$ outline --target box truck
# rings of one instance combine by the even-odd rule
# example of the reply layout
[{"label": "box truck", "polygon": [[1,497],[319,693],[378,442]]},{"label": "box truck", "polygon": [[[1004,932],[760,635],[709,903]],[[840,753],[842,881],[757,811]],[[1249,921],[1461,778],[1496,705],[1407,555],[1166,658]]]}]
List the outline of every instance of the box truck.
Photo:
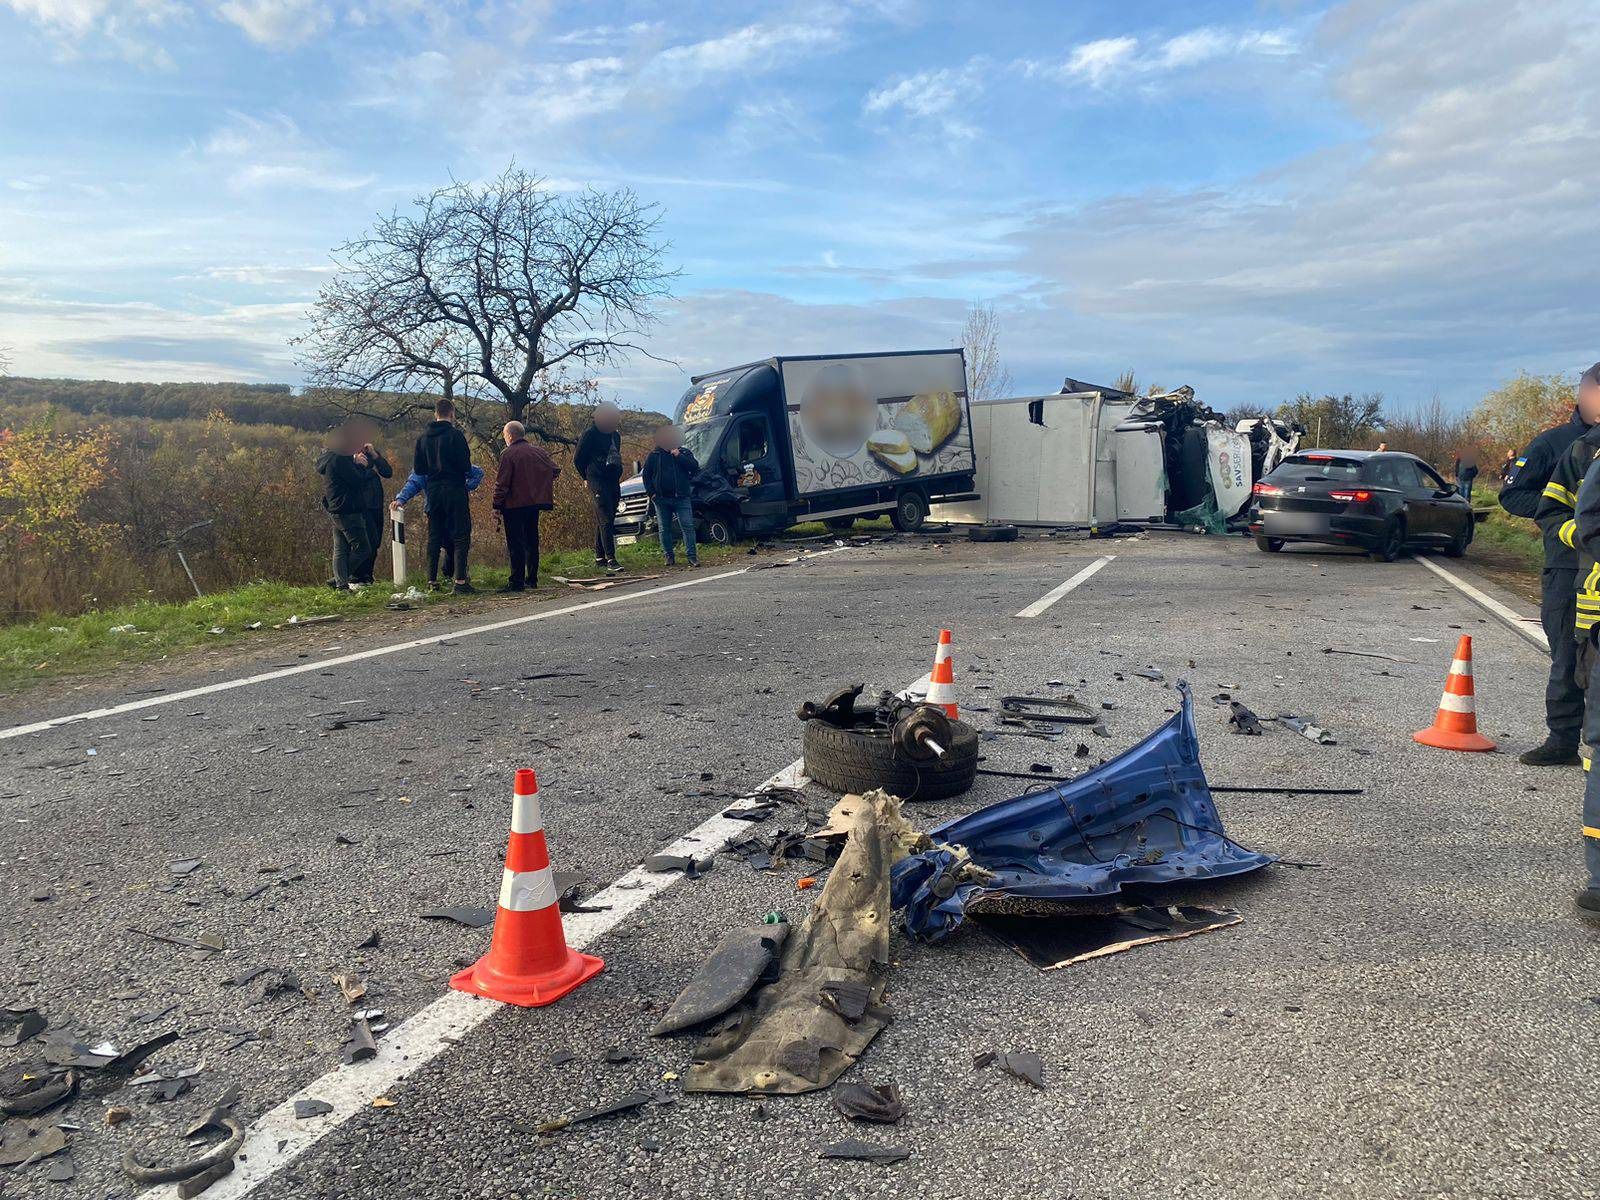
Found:
[{"label": "box truck", "polygon": [[[692,485],[698,537],[717,544],[781,531],[797,523],[819,520],[841,530],[861,516],[889,513],[897,530],[920,528],[934,502],[976,501],[974,448],[961,349],[860,354],[775,357],[694,377],[675,408],[674,420],[702,469]],[[624,480],[616,527],[621,538],[636,538],[651,518],[641,477]]]}]

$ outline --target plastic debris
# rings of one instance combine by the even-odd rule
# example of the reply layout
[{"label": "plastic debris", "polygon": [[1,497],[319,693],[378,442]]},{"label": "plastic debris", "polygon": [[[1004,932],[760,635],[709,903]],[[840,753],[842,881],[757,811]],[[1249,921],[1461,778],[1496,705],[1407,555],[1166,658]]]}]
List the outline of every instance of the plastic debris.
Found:
[{"label": "plastic debris", "polygon": [[1257,715],[1245,705],[1237,701],[1230,701],[1230,712],[1229,723],[1234,733],[1251,736],[1261,736],[1264,731]]},{"label": "plastic debris", "polygon": [[195,859],[184,859],[169,863],[168,868],[173,875],[180,876],[186,876],[199,868],[202,864],[201,860]]},{"label": "plastic debris", "polygon": [[983,929],[1041,970],[1053,970],[1156,942],[1177,940],[1236,924],[1244,920],[1238,912],[1193,906],[1122,908],[1113,912],[1035,913],[998,912],[973,914]]},{"label": "plastic debris", "polygon": [[980,1069],[996,1064],[1004,1071],[1040,1090],[1045,1090],[1043,1061],[1037,1053],[1030,1051],[1016,1051],[1008,1053],[986,1051],[974,1057],[974,1067]]},{"label": "plastic debris", "polygon": [[326,1115],[334,1111],[331,1103],[318,1099],[297,1099],[294,1103],[294,1114],[296,1119],[306,1119]]},{"label": "plastic debris", "polygon": [[122,1170],[134,1181],[143,1185],[174,1182],[189,1184],[187,1188],[180,1186],[179,1195],[189,1197],[196,1195],[232,1170],[232,1160],[244,1142],[243,1128],[232,1116],[223,1117],[223,1130],[228,1135],[226,1140],[187,1161],[164,1166],[153,1166],[143,1163],[133,1149],[128,1150],[122,1160]]},{"label": "plastic debris", "polygon": [[47,1028],[47,1021],[44,1015],[32,1007],[19,1005],[11,1005],[0,1011],[0,1026],[6,1026],[4,1033],[0,1033],[0,1047],[15,1047],[35,1037]]},{"label": "plastic debris", "polygon": [[847,1139],[824,1147],[820,1152],[820,1158],[829,1159],[863,1161],[886,1165],[905,1160],[911,1156],[911,1151],[907,1148],[875,1145],[858,1139]]},{"label": "plastic debris", "polygon": [[764,924],[759,926],[732,930],[725,934],[651,1032],[654,1037],[675,1033],[718,1017],[739,1003],[774,964],[790,930],[787,924]]},{"label": "plastic debris", "polygon": [[588,1108],[566,1117],[554,1119],[537,1127],[538,1133],[552,1133],[574,1125],[634,1112],[655,1098],[653,1093],[646,1091],[635,1091],[610,1104]]},{"label": "plastic debris", "polygon": [[419,914],[421,919],[430,920],[447,920],[471,928],[479,928],[492,924],[495,918],[495,910],[487,908],[466,906],[450,906],[426,911]]},{"label": "plastic debris", "polygon": [[352,1019],[349,1034],[343,1046],[344,1060],[347,1065],[373,1058],[378,1052],[372,1029],[366,1019],[358,1016]]},{"label": "plastic debris", "polygon": [[66,1133],[54,1125],[14,1121],[8,1123],[0,1133],[0,1166],[15,1166],[26,1162],[40,1160],[65,1150],[69,1143]]},{"label": "plastic debris", "polygon": [[872,1123],[891,1124],[898,1122],[905,1115],[905,1107],[898,1087],[892,1083],[873,1085],[857,1082],[840,1083],[831,1092],[831,1102],[836,1111],[848,1118]]},{"label": "plastic debris", "polygon": [[1334,745],[1338,743],[1330,732],[1306,719],[1290,714],[1279,714],[1276,721],[1311,741],[1323,745]]}]

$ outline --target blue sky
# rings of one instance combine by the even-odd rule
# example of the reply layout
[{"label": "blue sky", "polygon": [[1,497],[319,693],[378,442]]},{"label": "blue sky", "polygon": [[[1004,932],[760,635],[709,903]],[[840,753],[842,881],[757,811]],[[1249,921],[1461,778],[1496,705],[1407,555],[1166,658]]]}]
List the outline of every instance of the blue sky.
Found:
[{"label": "blue sky", "polygon": [[766,355],[953,345],[969,301],[994,303],[1017,392],[1055,390],[1064,375],[1104,380],[1127,368],[1170,387],[1188,381],[1211,404],[1274,403],[1301,389],[1383,391],[1401,406],[1433,396],[1463,405],[1515,371],[1572,371],[1600,357],[1595,298],[1600,255],[1600,27],[1592,0],[1350,0],[1335,4],[870,0],[796,4],[566,4],[536,0],[0,0],[0,338],[16,373],[139,379],[298,380],[289,343],[328,268],[328,251],[384,212],[447,180],[490,177],[512,159],[558,186],[627,186],[662,206],[680,281],[649,346],[677,367],[641,359],[604,380],[624,401],[662,407],[689,373]]}]

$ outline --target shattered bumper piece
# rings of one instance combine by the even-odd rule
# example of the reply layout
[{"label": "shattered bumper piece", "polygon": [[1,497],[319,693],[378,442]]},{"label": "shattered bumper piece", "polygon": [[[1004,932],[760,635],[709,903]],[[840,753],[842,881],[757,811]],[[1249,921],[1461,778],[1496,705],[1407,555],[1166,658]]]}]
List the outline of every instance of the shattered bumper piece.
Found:
[{"label": "shattered bumper piece", "polygon": [[930,832],[935,848],[899,861],[892,873],[893,907],[904,910],[907,932],[924,940],[938,941],[959,926],[968,912],[1006,896],[1052,900],[1080,900],[1112,896],[1128,885],[1168,884],[1235,876],[1262,868],[1276,859],[1237,844],[1225,834],[1202,769],[1189,687],[1180,682],[1181,710],[1144,740],[1113,760],[1071,781],[1040,789],[943,824]]}]

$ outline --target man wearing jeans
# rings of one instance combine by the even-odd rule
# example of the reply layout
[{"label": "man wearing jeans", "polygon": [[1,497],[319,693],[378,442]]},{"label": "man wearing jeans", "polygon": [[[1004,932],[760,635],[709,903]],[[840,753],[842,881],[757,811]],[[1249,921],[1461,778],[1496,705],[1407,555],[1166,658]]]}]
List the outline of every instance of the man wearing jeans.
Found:
[{"label": "man wearing jeans", "polygon": [[364,576],[370,578],[372,556],[375,551],[362,508],[370,470],[367,459],[352,430],[346,426],[333,431],[326,447],[316,461],[316,470],[324,478],[322,504],[333,525],[332,587],[341,590],[356,590]]},{"label": "man wearing jeans", "polygon": [[686,557],[690,566],[698,566],[692,506],[692,481],[700,468],[691,451],[682,447],[680,430],[670,424],[656,431],[656,445],[647,458],[642,471],[645,492],[654,503],[666,564],[675,564],[674,517],[682,531]]},{"label": "man wearing jeans", "polygon": [[492,503],[504,526],[510,565],[510,578],[504,592],[520,592],[529,587],[536,588],[539,562],[539,513],[553,508],[553,482],[560,468],[545,449],[526,440],[524,424],[512,420],[502,428],[506,448],[500,457]]},{"label": "man wearing jeans", "polygon": [[574,458],[574,468],[588,485],[595,507],[595,566],[610,573],[617,573],[622,569],[616,560],[615,535],[615,515],[620,496],[620,483],[623,469],[620,437],[621,411],[615,404],[607,402],[597,406],[589,429],[581,436]]}]

